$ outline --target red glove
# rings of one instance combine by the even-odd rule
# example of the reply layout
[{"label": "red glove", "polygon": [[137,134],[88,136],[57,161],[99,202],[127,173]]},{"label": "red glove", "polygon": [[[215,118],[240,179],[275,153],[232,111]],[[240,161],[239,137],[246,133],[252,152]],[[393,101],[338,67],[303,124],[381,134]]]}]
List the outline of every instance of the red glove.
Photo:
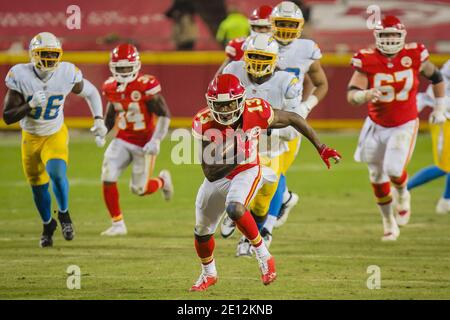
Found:
[{"label": "red glove", "polygon": [[335,160],[335,164],[338,163],[341,158],[341,156],[337,151],[337,150],[329,148],[329,147],[324,144],[322,144],[318,150],[320,155],[322,159],[325,163],[327,166],[329,170],[330,168],[330,163],[329,159],[332,158]]}]

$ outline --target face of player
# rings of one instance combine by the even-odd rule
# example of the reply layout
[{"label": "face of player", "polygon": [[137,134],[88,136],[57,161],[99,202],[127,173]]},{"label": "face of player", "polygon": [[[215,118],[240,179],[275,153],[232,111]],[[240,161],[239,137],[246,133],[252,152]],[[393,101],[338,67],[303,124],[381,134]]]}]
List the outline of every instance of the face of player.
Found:
[{"label": "face of player", "polygon": [[119,74],[128,74],[132,72],[133,71],[133,67],[131,66],[127,66],[129,67],[116,67],[116,72]]},{"label": "face of player", "polygon": [[40,54],[41,62],[45,68],[52,68],[57,64],[60,53],[59,52],[49,51],[41,51]]},{"label": "face of player", "polygon": [[233,117],[238,109],[238,101],[236,100],[231,100],[233,101],[215,102],[213,103],[214,109],[214,111],[218,112],[217,115],[220,121],[226,123],[233,119]]},{"label": "face of player", "polygon": [[251,28],[253,32],[258,33],[269,33],[271,30],[271,26],[252,26]]},{"label": "face of player", "polygon": [[402,36],[401,33],[381,33],[380,36],[382,38],[388,39],[389,38],[400,38]]},{"label": "face of player", "polygon": [[298,27],[299,23],[294,21],[284,20],[277,20],[276,22],[276,26],[280,28],[285,28],[296,29]]}]

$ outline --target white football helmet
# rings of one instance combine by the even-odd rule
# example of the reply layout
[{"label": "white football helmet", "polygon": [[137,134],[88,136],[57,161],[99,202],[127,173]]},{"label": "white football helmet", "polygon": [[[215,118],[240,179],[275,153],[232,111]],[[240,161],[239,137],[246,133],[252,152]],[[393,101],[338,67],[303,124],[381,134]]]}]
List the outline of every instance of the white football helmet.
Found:
[{"label": "white football helmet", "polygon": [[303,28],[304,22],[304,18],[302,12],[298,6],[294,3],[289,1],[283,1],[276,6],[273,10],[271,16],[273,35],[276,40],[284,44],[287,44],[300,37]]},{"label": "white football helmet", "polygon": [[248,73],[256,77],[261,77],[265,75],[273,73],[277,63],[277,58],[279,50],[278,44],[275,40],[272,35],[268,34],[261,33],[256,35],[249,38],[247,44],[244,54],[244,59],[246,70]]},{"label": "white football helmet", "polygon": [[31,61],[35,66],[38,69],[45,72],[49,72],[55,70],[58,66],[61,61],[63,52],[62,48],[61,43],[56,36],[51,33],[47,32],[41,32],[34,37],[30,42],[29,47],[29,54]]}]

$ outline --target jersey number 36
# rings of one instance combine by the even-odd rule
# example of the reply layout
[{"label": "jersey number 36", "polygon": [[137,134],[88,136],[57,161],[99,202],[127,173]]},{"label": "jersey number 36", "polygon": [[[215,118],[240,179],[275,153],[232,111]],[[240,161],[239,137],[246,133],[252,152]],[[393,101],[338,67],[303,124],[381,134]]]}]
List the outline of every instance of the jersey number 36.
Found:
[{"label": "jersey number 36", "polygon": [[[30,112],[29,116],[34,119],[52,120],[56,118],[57,118],[61,104],[64,98],[63,95],[52,95],[47,99],[47,103],[45,107],[43,107],[39,106],[35,108]],[[32,98],[32,96],[27,97],[27,102],[29,102]]]}]

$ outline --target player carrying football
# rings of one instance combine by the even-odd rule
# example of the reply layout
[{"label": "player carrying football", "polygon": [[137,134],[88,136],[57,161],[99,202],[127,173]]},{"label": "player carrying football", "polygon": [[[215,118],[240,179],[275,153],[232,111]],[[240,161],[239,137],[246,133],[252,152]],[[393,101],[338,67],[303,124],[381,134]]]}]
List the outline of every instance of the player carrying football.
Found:
[{"label": "player carrying football", "polygon": [[[431,123],[445,123],[445,88],[441,73],[428,59],[429,55],[427,50],[422,44],[412,43],[405,44],[406,31],[404,25],[394,16],[386,16],[376,27],[374,31],[376,49],[364,49],[355,54],[352,60],[352,65],[355,71],[349,83],[347,98],[348,102],[354,105],[361,105],[368,102],[369,114],[362,129],[355,156],[355,161],[367,163],[371,182],[378,205],[382,215],[384,230],[383,241],[396,240],[400,233],[398,225],[406,225],[410,217],[410,194],[406,187],[408,177],[406,169],[415,145],[419,121],[416,103],[416,96],[419,83],[419,73],[429,79],[432,83],[433,91],[436,98],[436,106],[430,118]],[[390,181],[394,187],[391,197]]]},{"label": "player carrying football", "polygon": [[[259,98],[246,99],[246,91],[237,77],[230,74],[218,75],[210,84],[206,96],[209,109],[203,109],[195,116],[192,126],[193,135],[202,142],[202,167],[205,178],[198,192],[196,202],[195,246],[202,265],[202,272],[197,282],[191,287],[190,291],[203,291],[217,282],[217,273],[213,253],[215,245],[213,236],[223,211],[234,221],[239,229],[249,240],[254,248],[262,276],[263,283],[267,285],[274,281],[276,277],[274,258],[270,254],[259,233],[258,228],[248,208],[249,204],[262,185],[273,180],[274,171],[260,165],[258,151],[258,139],[262,131],[271,128],[282,128],[290,125],[307,137],[315,146],[324,162],[329,166],[329,159],[333,158],[337,161],[340,157],[336,150],[331,149],[320,142],[316,134],[303,118],[295,113],[272,109],[269,103]],[[208,157],[208,150],[214,150],[214,158]]]},{"label": "player carrying football", "polygon": [[84,79],[80,70],[71,63],[61,61],[63,53],[60,41],[52,34],[47,32],[41,32],[30,41],[29,50],[31,63],[19,64],[12,67],[6,77],[6,85],[8,89],[5,99],[3,118],[6,124],[10,124],[19,121],[22,129],[22,161],[24,172],[32,189],[34,201],[43,222],[43,231],[40,241],[40,247],[48,247],[53,245],[52,237],[57,226],[56,220],[52,218],[51,209],[51,197],[49,191],[49,180],[52,181],[53,191],[59,207],[58,218],[61,225],[63,237],[67,240],[73,240],[74,232],[68,209],[68,193],[69,185],[66,173],[68,160],[68,133],[63,114],[65,98],[71,92],[85,98],[94,117],[94,126],[90,129],[96,136],[96,141],[101,141],[107,132],[103,119],[103,114],[101,98],[99,92],[88,80]]},{"label": "player carrying football", "polygon": [[[112,129],[117,121],[117,136],[111,142],[105,152],[102,170],[103,192],[105,202],[112,220],[112,226],[101,234],[108,236],[125,235],[127,231],[119,204],[119,196],[117,181],[123,170],[131,164],[132,170],[130,185],[131,192],[140,196],[151,194],[161,189],[166,200],[170,200],[173,193],[173,187],[169,171],[163,169],[157,178],[151,177],[156,157],[160,150],[160,143],[167,134],[170,121],[170,113],[164,98],[161,93],[161,87],[159,81],[153,76],[139,73],[141,66],[139,54],[136,48],[129,44],[121,44],[112,51],[109,65],[112,75],[103,85],[103,94],[108,99],[107,113],[105,121],[108,130]],[[159,117],[155,126],[155,116]]]}]

